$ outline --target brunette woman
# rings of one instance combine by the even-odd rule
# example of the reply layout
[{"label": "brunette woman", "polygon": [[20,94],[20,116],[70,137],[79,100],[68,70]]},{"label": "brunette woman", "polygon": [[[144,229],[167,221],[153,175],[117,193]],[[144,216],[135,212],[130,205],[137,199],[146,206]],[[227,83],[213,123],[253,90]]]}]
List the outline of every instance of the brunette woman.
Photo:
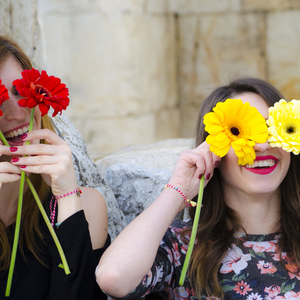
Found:
[{"label": "brunette woman", "polygon": [[[205,142],[207,135],[203,121],[204,115],[211,111],[218,103],[230,98],[241,99],[257,109],[264,119],[268,119],[269,113],[268,108],[283,97],[273,86],[259,79],[244,78],[232,82],[228,85],[217,88],[206,98],[200,111],[197,123],[196,148],[182,153],[174,169],[168,186],[154,203],[133,221],[128,226],[115,240],[102,257],[97,270],[97,279],[101,288],[115,299],[137,299],[155,291],[160,291],[164,298],[177,299],[295,299],[300,297],[300,232],[300,174],[297,168],[299,157],[280,148],[272,147],[268,142],[256,143],[254,147],[256,158],[253,164],[239,165],[237,156],[232,148],[222,159],[210,151],[209,145]],[[187,276],[182,287],[178,284],[190,238],[192,221],[172,220],[185,206],[184,198],[196,200],[199,188],[199,178],[204,175],[204,196],[196,240]],[[190,215],[194,218],[195,208],[190,208]]]}]

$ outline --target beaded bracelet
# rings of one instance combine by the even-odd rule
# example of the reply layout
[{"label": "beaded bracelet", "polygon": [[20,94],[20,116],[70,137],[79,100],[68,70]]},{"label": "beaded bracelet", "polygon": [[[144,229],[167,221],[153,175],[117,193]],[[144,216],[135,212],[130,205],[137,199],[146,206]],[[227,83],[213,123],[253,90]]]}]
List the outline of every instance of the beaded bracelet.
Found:
[{"label": "beaded bracelet", "polygon": [[165,188],[169,187],[173,189],[182,195],[183,199],[184,199],[185,205],[186,207],[190,206],[194,207],[197,206],[197,203],[186,198],[186,197],[182,191],[181,191],[176,187],[170,184],[166,184],[168,185],[165,185]]},{"label": "beaded bracelet", "polygon": [[55,196],[55,198],[56,200],[62,198],[66,197],[75,193],[76,193],[78,197],[81,197],[81,193],[82,193],[81,189],[79,187],[77,188],[73,191],[67,193],[59,196]]}]

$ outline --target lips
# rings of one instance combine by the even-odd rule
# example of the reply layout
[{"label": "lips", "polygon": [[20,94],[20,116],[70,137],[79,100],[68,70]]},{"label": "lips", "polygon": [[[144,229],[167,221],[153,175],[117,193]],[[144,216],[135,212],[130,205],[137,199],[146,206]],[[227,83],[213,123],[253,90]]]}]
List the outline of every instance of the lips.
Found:
[{"label": "lips", "polygon": [[261,175],[265,175],[269,174],[273,172],[277,166],[279,161],[276,157],[268,155],[269,156],[259,156],[255,159],[253,164],[249,166],[250,165],[246,165],[244,168],[253,173]]},{"label": "lips", "polygon": [[11,130],[4,133],[4,135],[10,145],[13,146],[23,145],[23,141],[21,138],[21,136],[28,132],[29,128],[29,127],[28,123],[27,125],[23,125],[15,128]]}]

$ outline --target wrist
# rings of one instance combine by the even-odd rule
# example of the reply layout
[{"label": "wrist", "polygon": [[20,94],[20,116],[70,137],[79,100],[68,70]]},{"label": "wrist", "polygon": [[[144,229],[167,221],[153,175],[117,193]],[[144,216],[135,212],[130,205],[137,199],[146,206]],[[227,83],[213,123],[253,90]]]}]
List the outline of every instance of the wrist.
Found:
[{"label": "wrist", "polygon": [[79,186],[78,188],[77,186],[77,188],[71,191],[64,194],[58,195],[54,195],[55,199],[58,200],[58,199],[67,197],[73,194],[75,194],[78,196],[76,197],[81,197],[82,191]]},{"label": "wrist", "polygon": [[187,207],[191,206],[193,207],[197,206],[197,203],[193,201],[192,201],[186,197],[183,191],[177,187],[169,183],[165,185],[165,189],[168,188],[170,188],[177,192],[179,194],[180,194],[184,202],[186,208]]}]

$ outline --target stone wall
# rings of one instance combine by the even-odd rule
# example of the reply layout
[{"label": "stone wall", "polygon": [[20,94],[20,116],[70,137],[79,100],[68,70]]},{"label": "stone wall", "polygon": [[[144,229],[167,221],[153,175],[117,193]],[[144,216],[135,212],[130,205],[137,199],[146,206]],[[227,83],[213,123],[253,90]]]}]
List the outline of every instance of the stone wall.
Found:
[{"label": "stone wall", "polygon": [[152,143],[166,138],[193,137],[195,120],[201,101],[213,88],[238,76],[253,76],[265,79],[276,85],[285,94],[287,99],[300,98],[300,41],[299,37],[300,25],[300,2],[295,0],[112,0],[89,0],[85,1],[73,0],[38,0],[39,21],[42,27],[45,63],[48,70],[63,78],[70,88],[72,104],[66,113],[83,134],[92,157],[99,157],[99,152],[109,152],[131,144]]},{"label": "stone wall", "polygon": [[196,115],[202,100],[217,85],[225,83],[237,76],[255,76],[268,80],[281,90],[287,99],[300,98],[300,1],[294,0],[96,0],[78,0],[0,0],[0,27],[2,33],[10,35],[18,41],[33,60],[35,66],[47,69],[49,73],[61,77],[70,89],[72,102],[66,113],[83,135],[92,156],[98,158],[101,153],[110,152],[131,144],[149,144],[163,139],[193,136]]},{"label": "stone wall", "polygon": [[38,0],[0,0],[0,34],[5,36],[9,36],[19,43],[25,52],[30,58],[33,64],[38,68],[44,67],[43,60],[43,48],[40,27],[38,22],[37,13],[37,4]]},{"label": "stone wall", "polygon": [[39,0],[39,19],[42,27],[45,59],[47,70],[63,78],[70,88],[72,103],[66,113],[83,134],[90,152],[97,150],[107,152],[132,144],[141,143],[151,143],[161,139],[179,137],[179,109],[177,103],[175,32],[175,20],[172,14],[166,14],[164,6],[159,12],[151,11],[152,4],[144,1],[109,1]]}]

